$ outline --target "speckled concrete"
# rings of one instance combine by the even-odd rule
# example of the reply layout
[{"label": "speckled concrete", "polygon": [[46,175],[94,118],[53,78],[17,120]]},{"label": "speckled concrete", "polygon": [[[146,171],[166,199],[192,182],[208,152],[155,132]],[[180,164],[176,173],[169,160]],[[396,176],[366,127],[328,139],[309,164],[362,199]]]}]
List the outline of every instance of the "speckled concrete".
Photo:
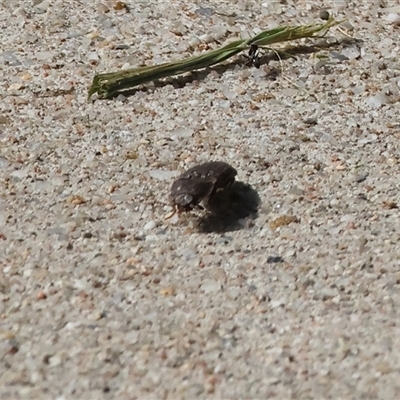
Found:
[{"label": "speckled concrete", "polygon": [[[400,330],[399,326],[400,280],[400,206],[399,33],[398,9],[385,10],[375,1],[337,1],[324,4],[334,16],[350,18],[341,30],[334,28],[313,50],[282,61],[264,62],[260,69],[245,67],[243,59],[231,59],[226,67],[194,75],[189,79],[170,79],[164,84],[150,84],[133,95],[108,101],[87,102],[87,91],[94,74],[181,58],[239,37],[245,37],[277,25],[319,22],[319,1],[258,2],[253,0],[208,2],[180,1],[124,2],[105,1],[0,1],[0,111],[0,399],[395,399],[400,391]],[[237,180],[260,199],[258,214],[240,218],[225,233],[212,228],[215,218],[200,212],[164,220],[171,209],[167,199],[173,179],[182,171],[207,160],[223,160],[238,170]],[[388,0],[384,7],[397,6]]]}]

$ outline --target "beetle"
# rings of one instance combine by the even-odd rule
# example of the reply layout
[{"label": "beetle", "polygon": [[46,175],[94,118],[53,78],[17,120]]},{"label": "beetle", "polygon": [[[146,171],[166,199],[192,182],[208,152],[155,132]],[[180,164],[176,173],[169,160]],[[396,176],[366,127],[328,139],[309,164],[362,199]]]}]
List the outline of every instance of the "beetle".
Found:
[{"label": "beetle", "polygon": [[177,212],[185,212],[190,211],[196,208],[203,208],[200,203],[207,207],[209,200],[219,191],[229,188],[235,180],[237,172],[233,167],[226,163],[221,161],[211,161],[195,166],[184,172],[172,184],[170,196],[171,203]]}]

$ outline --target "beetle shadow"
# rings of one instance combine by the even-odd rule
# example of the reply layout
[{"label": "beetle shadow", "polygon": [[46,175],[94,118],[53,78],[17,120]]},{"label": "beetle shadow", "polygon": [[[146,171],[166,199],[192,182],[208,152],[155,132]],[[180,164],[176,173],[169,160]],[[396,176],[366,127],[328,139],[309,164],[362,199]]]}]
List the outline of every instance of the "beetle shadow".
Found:
[{"label": "beetle shadow", "polygon": [[207,207],[208,213],[198,220],[198,228],[200,233],[220,233],[239,230],[248,226],[250,222],[258,217],[258,210],[261,203],[259,195],[251,186],[239,181],[235,181],[230,188],[217,192],[210,200]]}]

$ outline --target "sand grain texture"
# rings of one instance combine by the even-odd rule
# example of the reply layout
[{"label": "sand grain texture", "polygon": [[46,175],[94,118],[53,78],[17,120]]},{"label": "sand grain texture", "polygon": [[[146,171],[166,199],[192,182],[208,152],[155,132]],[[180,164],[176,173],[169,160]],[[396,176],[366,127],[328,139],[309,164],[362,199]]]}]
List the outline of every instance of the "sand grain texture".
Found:
[{"label": "sand grain texture", "polygon": [[[273,60],[256,69],[234,60],[225,68],[193,75],[191,79],[171,79],[113,100],[87,102],[87,91],[94,74],[186,57],[204,49],[278,25],[320,22],[319,1],[260,2],[256,1],[206,2],[200,8],[196,1],[126,1],[129,11],[118,1],[14,1],[0,1],[0,237],[0,399],[207,399],[394,399],[400,391],[400,339],[399,316],[400,288],[400,206],[399,33],[397,11],[381,9],[377,1],[328,1],[332,15],[349,18],[346,30],[361,41],[295,56],[280,63]],[[165,222],[172,179],[195,164],[212,160],[226,161],[238,171],[237,181],[250,186],[261,200],[258,218],[238,218],[236,228],[225,232],[199,232],[195,225],[199,214]],[[346,37],[335,28],[319,44]],[[386,8],[397,6],[388,0]]]}]

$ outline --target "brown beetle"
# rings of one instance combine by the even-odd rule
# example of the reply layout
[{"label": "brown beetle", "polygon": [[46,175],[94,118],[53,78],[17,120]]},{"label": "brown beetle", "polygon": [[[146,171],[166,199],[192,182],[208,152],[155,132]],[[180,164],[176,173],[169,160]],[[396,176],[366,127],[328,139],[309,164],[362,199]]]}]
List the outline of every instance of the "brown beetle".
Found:
[{"label": "brown beetle", "polygon": [[171,202],[175,209],[180,212],[190,211],[197,207],[201,209],[200,202],[206,207],[210,198],[218,191],[226,189],[234,182],[237,171],[227,163],[218,161],[212,161],[191,168],[185,172],[172,184],[170,197]]}]

